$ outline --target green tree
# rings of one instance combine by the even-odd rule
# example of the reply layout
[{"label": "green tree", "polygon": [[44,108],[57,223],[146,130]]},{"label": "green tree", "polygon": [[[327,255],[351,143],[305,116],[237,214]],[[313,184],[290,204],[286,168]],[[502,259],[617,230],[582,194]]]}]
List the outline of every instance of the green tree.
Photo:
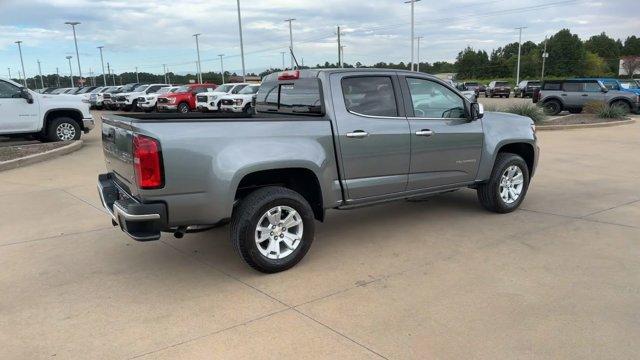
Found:
[{"label": "green tree", "polygon": [[580,65],[583,64],[586,54],[583,43],[577,34],[573,34],[567,29],[562,29],[548,39],[547,48],[549,55],[547,62],[545,73],[549,75],[560,76],[575,76],[580,74]]},{"label": "green tree", "polygon": [[605,61],[607,65],[607,72],[617,74],[619,65],[620,51],[620,47],[616,41],[605,34],[603,31],[600,35],[595,35],[589,38],[585,43],[585,49],[590,52],[597,55]]},{"label": "green tree", "polygon": [[483,72],[489,64],[488,54],[484,51],[476,51],[469,46],[458,54],[455,66],[458,78],[462,79],[469,78],[474,78],[483,75]]},{"label": "green tree", "polygon": [[624,41],[624,45],[621,52],[622,54],[627,56],[632,55],[640,55],[640,38],[634,35],[629,37]]},{"label": "green tree", "polygon": [[596,77],[604,75],[609,73],[610,69],[606,61],[596,54],[589,51],[585,52],[585,58],[584,63],[582,67],[584,76],[592,77]]}]

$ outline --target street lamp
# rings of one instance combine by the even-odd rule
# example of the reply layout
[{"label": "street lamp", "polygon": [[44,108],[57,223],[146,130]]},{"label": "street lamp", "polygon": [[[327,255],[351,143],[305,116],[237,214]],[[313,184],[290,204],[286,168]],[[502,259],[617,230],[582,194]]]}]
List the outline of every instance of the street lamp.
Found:
[{"label": "street lamp", "polygon": [[23,83],[26,88],[27,87],[26,78],[26,74],[25,72],[23,58],[21,49],[21,45],[22,41],[17,41],[15,42],[18,46],[20,57],[22,70],[23,80],[24,78]]},{"label": "street lamp", "polygon": [[519,30],[518,52],[517,65],[517,70],[516,85],[519,84],[520,70],[521,49],[521,44],[522,30],[528,28],[526,27],[519,27],[514,29]]},{"label": "street lamp", "polygon": [[293,21],[297,20],[294,18],[290,18],[283,21],[290,23],[289,24],[290,46],[290,48],[289,46],[291,61],[291,65],[290,69],[294,69],[294,60],[293,49],[292,30],[292,21]]},{"label": "street lamp", "polygon": [[44,89],[44,84],[41,69],[41,64],[40,60],[37,60],[39,75],[40,76],[41,88]]},{"label": "street lamp", "polygon": [[420,72],[420,41],[425,37],[421,36],[417,36],[416,38],[417,42],[417,64],[416,71],[419,72]]},{"label": "street lamp", "polygon": [[285,70],[285,56],[286,52],[282,51],[284,52],[281,52],[282,58],[282,70]]},{"label": "street lamp", "polygon": [[103,56],[102,49],[105,47],[103,46],[98,46],[97,48],[99,49],[101,61],[103,77],[103,80],[104,86],[107,86],[107,80],[105,72]]},{"label": "street lamp", "polygon": [[198,39],[200,35],[203,35],[200,33],[196,33],[198,34],[191,35],[195,37],[196,42],[197,56],[197,61],[198,59],[197,65],[198,77],[199,83],[202,83],[202,75],[201,64],[199,48],[199,41]]},{"label": "street lamp", "polygon": [[10,67],[6,68],[8,69],[8,73],[9,77],[8,77],[11,81],[12,76],[11,78],[11,68]]},{"label": "street lamp", "polygon": [[74,87],[73,74],[72,70],[71,61],[72,56],[66,56],[66,60],[67,59],[69,63],[70,75],[70,81],[72,89]]},{"label": "street lamp", "polygon": [[240,4],[240,0],[237,0],[238,23],[239,27],[240,48],[241,52],[242,73],[243,77],[243,82],[246,81],[245,61],[244,56],[243,44],[242,27]]},{"label": "street lamp", "polygon": [[221,73],[222,77],[222,84],[226,83],[225,82],[224,74],[223,59],[224,54],[218,54],[218,55],[220,58]]},{"label": "street lamp", "polygon": [[403,2],[406,3],[410,3],[411,5],[411,71],[415,70],[414,69],[414,39],[415,41],[414,34],[414,6],[416,2],[420,1],[422,0],[410,0]]},{"label": "street lamp", "polygon": [[544,79],[545,65],[546,60],[549,56],[549,54],[547,51],[547,37],[545,37],[544,48],[542,55],[543,60],[542,61],[541,81],[541,83]]},{"label": "street lamp", "polygon": [[80,62],[79,55],[77,40],[76,35],[75,26],[81,24],[80,22],[65,22],[65,24],[73,26],[72,27],[73,32],[75,47],[78,65],[80,81],[81,86],[83,84],[81,68]]}]

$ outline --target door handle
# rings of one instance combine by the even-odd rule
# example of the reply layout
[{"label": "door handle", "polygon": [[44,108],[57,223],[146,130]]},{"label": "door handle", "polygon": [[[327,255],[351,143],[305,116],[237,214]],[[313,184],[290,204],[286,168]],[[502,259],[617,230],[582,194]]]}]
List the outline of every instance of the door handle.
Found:
[{"label": "door handle", "polygon": [[368,136],[370,134],[362,130],[355,130],[355,131],[347,133],[346,136],[349,138],[364,138]]},{"label": "door handle", "polygon": [[414,132],[416,133],[414,134],[418,136],[423,136],[427,137],[433,135],[434,132],[431,130],[427,129],[423,129],[419,131]]}]

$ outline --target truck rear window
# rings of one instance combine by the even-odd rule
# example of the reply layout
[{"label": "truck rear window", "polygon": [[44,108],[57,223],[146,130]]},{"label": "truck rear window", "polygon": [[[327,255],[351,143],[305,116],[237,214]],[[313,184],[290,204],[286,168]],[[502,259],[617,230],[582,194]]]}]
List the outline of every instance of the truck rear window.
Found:
[{"label": "truck rear window", "polygon": [[256,103],[255,107],[257,112],[264,112],[288,114],[309,115],[323,115],[322,100],[320,89],[320,80],[316,78],[303,78],[289,82],[270,82],[262,84],[256,95]]}]

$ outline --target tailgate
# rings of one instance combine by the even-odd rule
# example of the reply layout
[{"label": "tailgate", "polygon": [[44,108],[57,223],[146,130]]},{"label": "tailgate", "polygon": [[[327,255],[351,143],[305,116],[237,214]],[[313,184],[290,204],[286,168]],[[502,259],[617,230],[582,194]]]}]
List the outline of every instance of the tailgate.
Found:
[{"label": "tailgate", "polygon": [[135,178],[135,174],[133,162],[133,137],[134,131],[130,120],[126,118],[118,116],[102,117],[102,142],[106,168],[108,172],[112,174],[115,182],[131,195],[137,195],[138,191]]}]

